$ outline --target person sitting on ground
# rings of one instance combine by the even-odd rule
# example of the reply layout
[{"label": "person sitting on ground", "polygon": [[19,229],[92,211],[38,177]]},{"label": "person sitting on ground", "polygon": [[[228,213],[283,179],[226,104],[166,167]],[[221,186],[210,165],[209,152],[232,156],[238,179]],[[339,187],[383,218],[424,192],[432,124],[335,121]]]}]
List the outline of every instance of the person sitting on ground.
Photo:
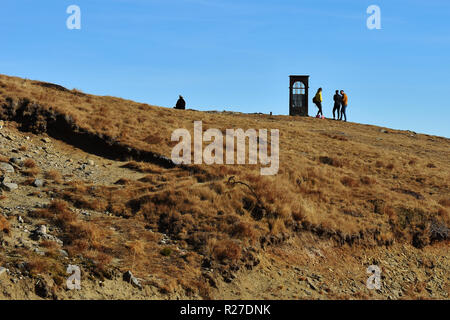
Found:
[{"label": "person sitting on ground", "polygon": [[341,121],[344,116],[345,120],[343,121],[347,122],[346,110],[348,105],[348,97],[346,93],[344,93],[344,90],[341,90],[342,101],[342,105],[340,119]]},{"label": "person sitting on ground", "polygon": [[186,106],[186,103],[183,97],[180,95],[175,107],[175,109],[184,110],[185,110]]},{"label": "person sitting on ground", "polygon": [[323,98],[322,95],[322,88],[319,88],[313,100],[313,101],[316,105],[318,109],[318,113],[317,113],[316,117],[319,117],[319,113],[323,118],[322,105]]},{"label": "person sitting on ground", "polygon": [[[339,95],[339,90],[336,90],[336,92],[333,98],[334,102],[333,115],[333,120],[339,120],[341,111],[340,109],[341,109],[342,98],[340,94]],[[337,119],[335,116],[336,110],[337,112]]]}]

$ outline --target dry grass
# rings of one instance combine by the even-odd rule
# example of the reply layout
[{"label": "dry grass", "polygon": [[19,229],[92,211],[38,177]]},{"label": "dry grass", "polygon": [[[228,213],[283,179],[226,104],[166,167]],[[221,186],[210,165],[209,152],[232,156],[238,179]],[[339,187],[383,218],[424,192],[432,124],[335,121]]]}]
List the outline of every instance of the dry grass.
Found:
[{"label": "dry grass", "polygon": [[[115,226],[120,229],[120,237],[107,235],[111,225],[101,220],[88,224],[74,215],[64,203],[56,202],[48,209],[38,211],[37,215],[58,225],[63,231],[71,254],[80,253],[89,254],[100,262],[118,256],[125,262],[123,267],[133,268],[138,273],[150,270],[149,261],[161,263],[158,267],[169,273],[180,269],[170,269],[166,263],[177,263],[177,268],[187,268],[201,264],[199,256],[208,256],[219,263],[235,263],[244,257],[247,247],[263,242],[268,243],[307,231],[324,238],[336,240],[336,244],[385,245],[395,241],[412,243],[418,247],[431,244],[430,223],[435,220],[448,227],[450,223],[448,208],[450,204],[450,141],[444,138],[419,135],[412,136],[401,131],[391,130],[380,139],[380,129],[373,126],[282,116],[212,113],[173,110],[110,97],[98,97],[74,91],[51,88],[30,80],[0,76],[3,92],[0,96],[0,106],[8,107],[11,98],[15,101],[26,98],[37,103],[47,111],[51,105],[54,111],[69,116],[79,128],[141,151],[150,151],[169,157],[174,143],[169,140],[174,129],[185,128],[192,132],[194,121],[203,120],[203,131],[210,128],[226,129],[230,128],[280,129],[280,170],[277,176],[264,177],[259,174],[260,166],[195,165],[186,170],[179,168],[165,169],[154,164],[130,161],[124,167],[147,175],[136,182],[126,177],[109,186],[87,184],[78,181],[55,186],[53,191],[76,207],[114,214],[118,221]],[[156,236],[146,233],[147,228],[164,233],[193,255],[187,263],[175,251],[167,256],[160,255],[164,247],[156,245]],[[170,292],[177,284],[169,282],[160,287]],[[227,180],[232,176],[242,184],[231,185]],[[108,246],[102,240],[110,236]]]},{"label": "dry grass", "polygon": [[35,178],[40,172],[40,170],[37,166],[34,160],[30,159],[27,159],[24,164],[25,168],[28,168],[26,169],[22,169],[21,172],[23,175],[31,178]]},{"label": "dry grass", "polygon": [[213,254],[220,262],[225,264],[228,263],[236,263],[240,258],[242,253],[242,249],[239,244],[233,241],[229,240],[224,240],[226,241],[220,241],[214,245],[212,249],[213,253]]},{"label": "dry grass", "polygon": [[107,236],[109,232],[105,229],[101,228],[95,224],[80,220],[76,213],[75,213],[69,209],[67,202],[59,200],[56,200],[51,202],[48,208],[38,210],[30,214],[31,216],[41,218],[47,219],[60,228],[63,232],[64,242],[68,247],[69,251],[74,255],[90,250],[96,250],[101,251],[105,250],[103,238]]},{"label": "dry grass", "polygon": [[26,159],[23,163],[24,167],[31,169],[33,169],[37,167],[37,166],[36,162],[32,159]]},{"label": "dry grass", "polygon": [[0,215],[0,232],[2,232],[8,234],[10,231],[10,224],[9,222],[4,216]]},{"label": "dry grass", "polygon": [[[148,175],[137,181],[124,178],[117,181],[115,186],[93,186],[77,184],[56,192],[79,208],[110,212],[121,217],[144,217],[150,225],[188,243],[202,252],[206,245],[204,234],[241,241],[245,243],[256,241],[268,233],[279,235],[301,227],[324,234],[337,234],[339,239],[347,239],[364,234],[380,243],[391,242],[399,232],[392,232],[395,221],[393,212],[404,206],[424,209],[429,221],[436,217],[443,221],[448,221],[448,214],[439,215],[439,202],[448,191],[449,170],[431,171],[430,160],[413,150],[433,150],[433,164],[449,169],[448,152],[449,140],[438,138],[441,144],[431,144],[425,136],[418,135],[413,139],[399,131],[384,135],[382,142],[375,139],[380,135],[376,127],[330,122],[318,122],[309,118],[269,117],[262,115],[211,114],[188,111],[182,113],[172,110],[144,105],[109,97],[82,96],[38,86],[30,81],[27,96],[38,96],[44,107],[46,94],[55,96],[52,102],[61,113],[69,114],[78,125],[91,132],[103,134],[132,147],[169,156],[173,143],[169,141],[171,131],[179,127],[192,128],[194,120],[203,120],[204,130],[209,127],[228,128],[278,128],[281,133],[281,169],[276,177],[260,177],[257,166],[194,166],[191,171],[164,169],[153,164],[131,161],[123,166]],[[231,175],[250,186],[253,191],[243,186],[229,186],[226,182]],[[406,227],[401,238],[409,242],[417,232],[412,228]],[[421,189],[421,194],[432,194],[419,203],[412,195]],[[382,199],[390,205],[380,205],[377,201]],[[345,137],[341,137],[340,131],[345,131]],[[408,188],[397,188],[402,184]],[[401,189],[406,192],[392,192]]]},{"label": "dry grass", "polygon": [[44,175],[45,179],[51,180],[55,182],[56,183],[61,183],[62,181],[62,176],[60,172],[56,170],[48,170],[50,171],[46,171]]}]

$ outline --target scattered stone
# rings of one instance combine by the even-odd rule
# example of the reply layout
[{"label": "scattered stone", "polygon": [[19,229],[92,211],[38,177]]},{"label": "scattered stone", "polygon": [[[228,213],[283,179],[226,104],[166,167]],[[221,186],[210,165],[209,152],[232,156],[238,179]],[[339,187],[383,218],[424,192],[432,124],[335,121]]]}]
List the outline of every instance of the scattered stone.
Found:
[{"label": "scattered stone", "polygon": [[383,133],[388,133],[388,131],[384,129],[380,129],[380,132]]},{"label": "scattered stone", "polygon": [[0,162],[0,169],[5,172],[8,173],[14,173],[15,171],[13,166],[9,164],[4,162]]},{"label": "scattered stone", "polygon": [[40,140],[43,141],[45,143],[50,143],[51,141],[51,139],[47,137],[45,137]]},{"label": "scattered stone", "polygon": [[309,286],[312,290],[316,291],[318,290],[316,286],[312,283],[312,282],[308,277],[307,282]]},{"label": "scattered stone", "polygon": [[11,181],[9,177],[5,176],[1,176],[0,179],[0,183],[10,183]]},{"label": "scattered stone", "polygon": [[24,221],[22,217],[20,216],[18,216],[18,222],[22,224],[23,222],[24,224]]},{"label": "scattered stone", "polygon": [[44,225],[42,225],[32,232],[30,236],[31,238],[32,239],[37,241],[41,239],[52,241],[53,241],[59,244],[59,245],[63,245],[63,241],[56,237],[47,233],[47,227]]},{"label": "scattered stone", "polygon": [[40,234],[42,235],[46,235],[47,233],[47,229],[45,225],[40,225],[36,230],[35,232]]},{"label": "scattered stone", "polygon": [[52,296],[52,284],[48,280],[43,278],[39,278],[36,283],[35,286],[35,293],[42,298],[48,298]]},{"label": "scattered stone", "polygon": [[6,274],[7,269],[3,267],[0,267],[0,276],[2,276],[5,272]]},{"label": "scattered stone", "polygon": [[0,120],[0,128],[1,130],[4,126],[4,121],[2,120]]},{"label": "scattered stone", "polygon": [[61,256],[66,257],[68,257],[68,255],[67,251],[66,251],[62,249],[60,249],[59,251],[61,255]]},{"label": "scattered stone", "polygon": [[44,186],[44,181],[41,179],[35,179],[33,183],[34,188],[35,187],[38,187],[39,188]]},{"label": "scattered stone", "polygon": [[33,251],[37,254],[43,256],[45,255],[45,252],[42,251],[37,248],[36,247]]},{"label": "scattered stone", "polygon": [[20,158],[14,157],[9,160],[10,162],[19,166],[22,166],[23,164],[23,160]]},{"label": "scattered stone", "polygon": [[18,189],[18,185],[14,183],[7,183],[3,182],[1,186],[3,186],[1,187],[7,191],[11,192]]},{"label": "scattered stone", "polygon": [[134,286],[140,289],[142,288],[142,286],[137,278],[133,276],[132,272],[130,271],[128,271],[123,274],[123,280],[127,282],[132,284]]}]

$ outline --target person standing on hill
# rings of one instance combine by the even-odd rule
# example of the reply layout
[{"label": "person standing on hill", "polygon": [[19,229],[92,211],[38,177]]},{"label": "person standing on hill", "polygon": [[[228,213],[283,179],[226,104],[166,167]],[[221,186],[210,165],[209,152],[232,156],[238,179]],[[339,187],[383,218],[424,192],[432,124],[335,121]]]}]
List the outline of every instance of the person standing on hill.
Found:
[{"label": "person standing on hill", "polygon": [[347,122],[346,110],[348,105],[348,97],[346,93],[342,90],[341,91],[342,101],[342,105],[340,119],[341,121],[344,116],[345,120],[343,121]]},{"label": "person standing on hill", "polygon": [[[333,120],[338,120],[340,119],[341,107],[342,100],[342,96],[340,95],[338,90],[337,89],[333,98],[334,102],[333,115]],[[337,118],[335,117],[335,113],[337,110]]]},{"label": "person standing on hill", "polygon": [[314,98],[313,99],[313,103],[315,103],[318,109],[318,113],[317,113],[316,117],[319,117],[320,114],[323,118],[322,105],[323,100],[322,93],[322,88],[319,88]]},{"label": "person standing on hill", "polygon": [[186,103],[183,97],[180,95],[175,107],[175,109],[184,110],[185,110],[186,106]]}]

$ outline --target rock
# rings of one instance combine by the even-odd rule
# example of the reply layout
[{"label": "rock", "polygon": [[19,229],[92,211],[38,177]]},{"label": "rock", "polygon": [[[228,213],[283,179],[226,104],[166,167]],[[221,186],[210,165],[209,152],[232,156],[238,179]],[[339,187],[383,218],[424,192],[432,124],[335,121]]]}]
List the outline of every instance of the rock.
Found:
[{"label": "rock", "polygon": [[60,249],[59,251],[61,255],[61,256],[66,257],[68,257],[68,255],[67,251],[66,251],[62,249]]},{"label": "rock", "polygon": [[123,280],[127,282],[129,282],[133,276],[132,272],[130,271],[128,271],[124,273],[123,276]]},{"label": "rock", "polygon": [[33,183],[33,187],[34,186],[39,188],[44,186],[44,181],[41,179],[35,179]]},{"label": "rock", "polygon": [[5,190],[10,192],[18,189],[18,185],[14,183],[7,183],[3,182],[1,186],[2,186],[3,190],[4,188]]},{"label": "rock", "polygon": [[15,172],[14,167],[9,164],[4,162],[0,162],[0,169],[5,172],[8,173],[13,173]]},{"label": "rock", "polygon": [[5,272],[6,274],[7,269],[3,267],[0,267],[0,278]]},{"label": "rock", "polygon": [[4,121],[2,120],[0,120],[0,128],[1,130],[4,126]]},{"label": "rock", "polygon": [[45,143],[50,143],[51,141],[51,139],[47,137],[45,137],[40,140],[43,141]]},{"label": "rock", "polygon": [[307,282],[309,286],[312,290],[317,291],[318,289],[312,282],[310,279],[307,279]]},{"label": "rock", "polygon": [[380,132],[383,133],[388,133],[388,131],[384,129],[380,129]]},{"label": "rock", "polygon": [[37,241],[41,239],[52,241],[53,241],[59,244],[59,245],[63,245],[63,241],[56,237],[47,233],[47,228],[45,225],[41,225],[35,230],[34,230],[30,236],[32,239]]},{"label": "rock", "polygon": [[128,271],[123,274],[123,280],[127,282],[132,284],[134,286],[141,289],[142,287],[142,286],[137,278],[133,276],[132,272],[130,271]]},{"label": "rock", "polygon": [[36,247],[33,251],[37,254],[43,256],[45,256],[45,252],[42,251],[37,248]]},{"label": "rock", "polygon": [[23,222],[24,224],[24,221],[22,217],[20,216],[18,216],[18,222],[22,224]]},{"label": "rock", "polygon": [[0,179],[0,183],[10,183],[11,181],[9,177],[5,176],[1,176]]},{"label": "rock", "polygon": [[36,283],[35,286],[35,293],[42,298],[49,298],[53,296],[52,292],[52,288],[53,284],[48,280],[43,278],[39,278]]},{"label": "rock", "polygon": [[22,166],[23,164],[23,160],[20,158],[14,157],[9,160],[10,162],[19,166]]},{"label": "rock", "polygon": [[47,229],[45,225],[40,225],[36,230],[36,231],[34,232],[39,233],[43,235],[46,235],[47,233]]},{"label": "rock", "polygon": [[93,166],[95,165],[94,161],[92,160],[88,160],[87,163],[88,165]]}]

